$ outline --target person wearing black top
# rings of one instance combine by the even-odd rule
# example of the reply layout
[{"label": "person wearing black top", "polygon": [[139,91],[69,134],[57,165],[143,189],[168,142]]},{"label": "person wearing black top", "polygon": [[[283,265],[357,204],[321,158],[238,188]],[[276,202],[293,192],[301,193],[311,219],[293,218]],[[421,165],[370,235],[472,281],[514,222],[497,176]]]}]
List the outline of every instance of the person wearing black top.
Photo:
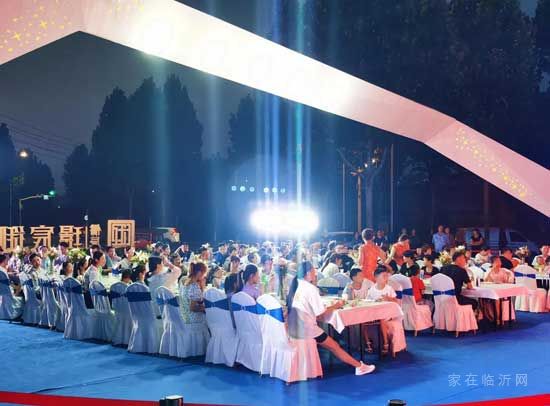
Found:
[{"label": "person wearing black top", "polygon": [[458,303],[462,305],[472,305],[473,310],[476,310],[478,306],[478,302],[474,299],[462,296],[461,293],[463,285],[466,285],[468,289],[472,289],[472,284],[466,270],[466,265],[467,261],[463,251],[458,251],[453,254],[453,264],[442,266],[440,273],[446,275],[452,279],[455,287],[455,293]]},{"label": "person wearing black top", "polygon": [[412,276],[413,275],[417,275],[419,272],[419,266],[416,264],[415,259],[414,251],[412,250],[408,250],[403,253],[404,263],[400,269],[400,273],[408,277]]},{"label": "person wearing black top", "polygon": [[505,248],[502,252],[500,257],[501,263],[501,267],[511,271],[513,271],[514,266],[512,261],[513,253],[511,249],[509,248]]}]

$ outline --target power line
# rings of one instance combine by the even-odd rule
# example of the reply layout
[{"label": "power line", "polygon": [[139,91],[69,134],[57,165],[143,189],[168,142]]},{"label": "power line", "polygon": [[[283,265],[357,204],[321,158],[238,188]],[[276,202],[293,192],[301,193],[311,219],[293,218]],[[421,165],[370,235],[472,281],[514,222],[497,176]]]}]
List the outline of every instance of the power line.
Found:
[{"label": "power line", "polygon": [[12,128],[10,128],[10,132],[11,132],[15,135],[29,139],[34,142],[44,143],[45,147],[57,148],[68,151],[72,150],[73,146],[62,143],[58,141],[52,141],[41,138],[27,133],[20,130],[15,130]]},{"label": "power line", "polygon": [[31,123],[23,121],[5,113],[0,113],[0,117],[4,117],[6,119],[16,122],[20,123],[25,126],[39,131],[48,135],[62,139],[68,142],[72,141],[71,140],[65,136],[62,136],[43,129]]}]

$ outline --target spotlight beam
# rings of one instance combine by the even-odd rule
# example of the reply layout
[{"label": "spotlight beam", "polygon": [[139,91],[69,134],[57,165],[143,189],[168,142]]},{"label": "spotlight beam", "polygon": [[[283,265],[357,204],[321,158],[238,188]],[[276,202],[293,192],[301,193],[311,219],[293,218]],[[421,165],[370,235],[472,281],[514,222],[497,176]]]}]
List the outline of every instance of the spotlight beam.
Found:
[{"label": "spotlight beam", "polygon": [[[39,17],[44,17],[44,28],[37,24],[36,41],[21,42],[18,33],[22,18],[37,12],[31,0],[3,0],[0,4],[0,41],[8,41],[0,50],[0,65],[77,31],[81,31],[191,67],[214,75],[422,142],[452,160],[544,214],[550,217],[550,171],[451,117],[300,54],[218,19],[172,0],[119,0],[43,0]],[[67,22],[58,21],[59,16],[67,16]],[[55,29],[49,29],[52,20],[56,23]]]}]

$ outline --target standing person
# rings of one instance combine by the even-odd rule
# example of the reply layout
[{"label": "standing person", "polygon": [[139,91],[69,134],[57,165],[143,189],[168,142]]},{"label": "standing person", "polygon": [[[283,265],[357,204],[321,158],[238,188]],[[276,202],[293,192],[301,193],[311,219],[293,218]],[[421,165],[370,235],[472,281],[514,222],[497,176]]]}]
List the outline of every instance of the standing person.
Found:
[{"label": "standing person", "polygon": [[374,282],[374,272],[377,266],[379,257],[382,261],[386,261],[386,253],[378,246],[374,242],[374,231],[368,227],[362,231],[362,236],[364,243],[361,247],[359,252],[359,262],[364,278]]},{"label": "standing person", "polygon": [[435,252],[439,253],[443,251],[449,244],[448,238],[447,234],[445,234],[443,225],[439,225],[438,227],[438,231],[432,236],[432,241],[435,251]]},{"label": "standing person", "polygon": [[416,229],[412,228],[409,237],[410,250],[415,250],[420,247],[420,243],[418,237],[416,233]]},{"label": "standing person", "polygon": [[326,334],[317,324],[317,320],[322,317],[327,315],[343,306],[343,301],[338,301],[329,307],[325,307],[319,294],[319,290],[315,287],[316,279],[316,271],[309,261],[299,263],[297,274],[292,282],[287,300],[289,336],[298,339],[315,339],[317,344],[333,353],[339,359],[343,362],[355,368],[355,375],[364,375],[374,371],[375,366],[366,364],[354,358],[341,348],[337,342]]},{"label": "standing person", "polygon": [[466,269],[467,261],[463,251],[457,251],[452,255],[453,264],[442,266],[440,273],[449,276],[453,281],[455,288],[455,293],[458,303],[462,305],[472,305],[473,310],[476,310],[478,306],[478,302],[474,299],[473,299],[460,295],[464,284],[468,289],[472,289],[472,284]]},{"label": "standing person", "polygon": [[409,239],[408,235],[404,234],[399,237],[398,242],[393,245],[391,249],[390,254],[388,257],[387,262],[392,268],[394,273],[398,273],[400,269],[404,262],[403,256],[406,251],[410,250]]},{"label": "standing person", "polygon": [[474,229],[473,229],[471,237],[469,243],[469,247],[471,250],[474,257],[480,252],[485,244],[485,241],[478,228]]},{"label": "standing person", "polygon": [[455,237],[454,236],[451,231],[451,228],[448,226],[446,226],[444,230],[445,233],[447,237],[447,249],[450,249],[456,247]]}]

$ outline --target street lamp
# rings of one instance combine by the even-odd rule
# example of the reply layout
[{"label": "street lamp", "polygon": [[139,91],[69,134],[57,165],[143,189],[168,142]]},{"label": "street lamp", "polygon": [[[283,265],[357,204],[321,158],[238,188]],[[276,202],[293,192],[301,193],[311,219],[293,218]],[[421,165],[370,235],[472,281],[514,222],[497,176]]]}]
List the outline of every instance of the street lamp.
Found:
[{"label": "street lamp", "polygon": [[[22,185],[24,181],[24,176],[25,175],[21,174],[10,179],[9,184],[9,221],[10,227],[13,226],[13,189],[15,184]],[[18,154],[19,159],[26,159],[29,157],[29,153],[25,149],[21,149]]]}]

